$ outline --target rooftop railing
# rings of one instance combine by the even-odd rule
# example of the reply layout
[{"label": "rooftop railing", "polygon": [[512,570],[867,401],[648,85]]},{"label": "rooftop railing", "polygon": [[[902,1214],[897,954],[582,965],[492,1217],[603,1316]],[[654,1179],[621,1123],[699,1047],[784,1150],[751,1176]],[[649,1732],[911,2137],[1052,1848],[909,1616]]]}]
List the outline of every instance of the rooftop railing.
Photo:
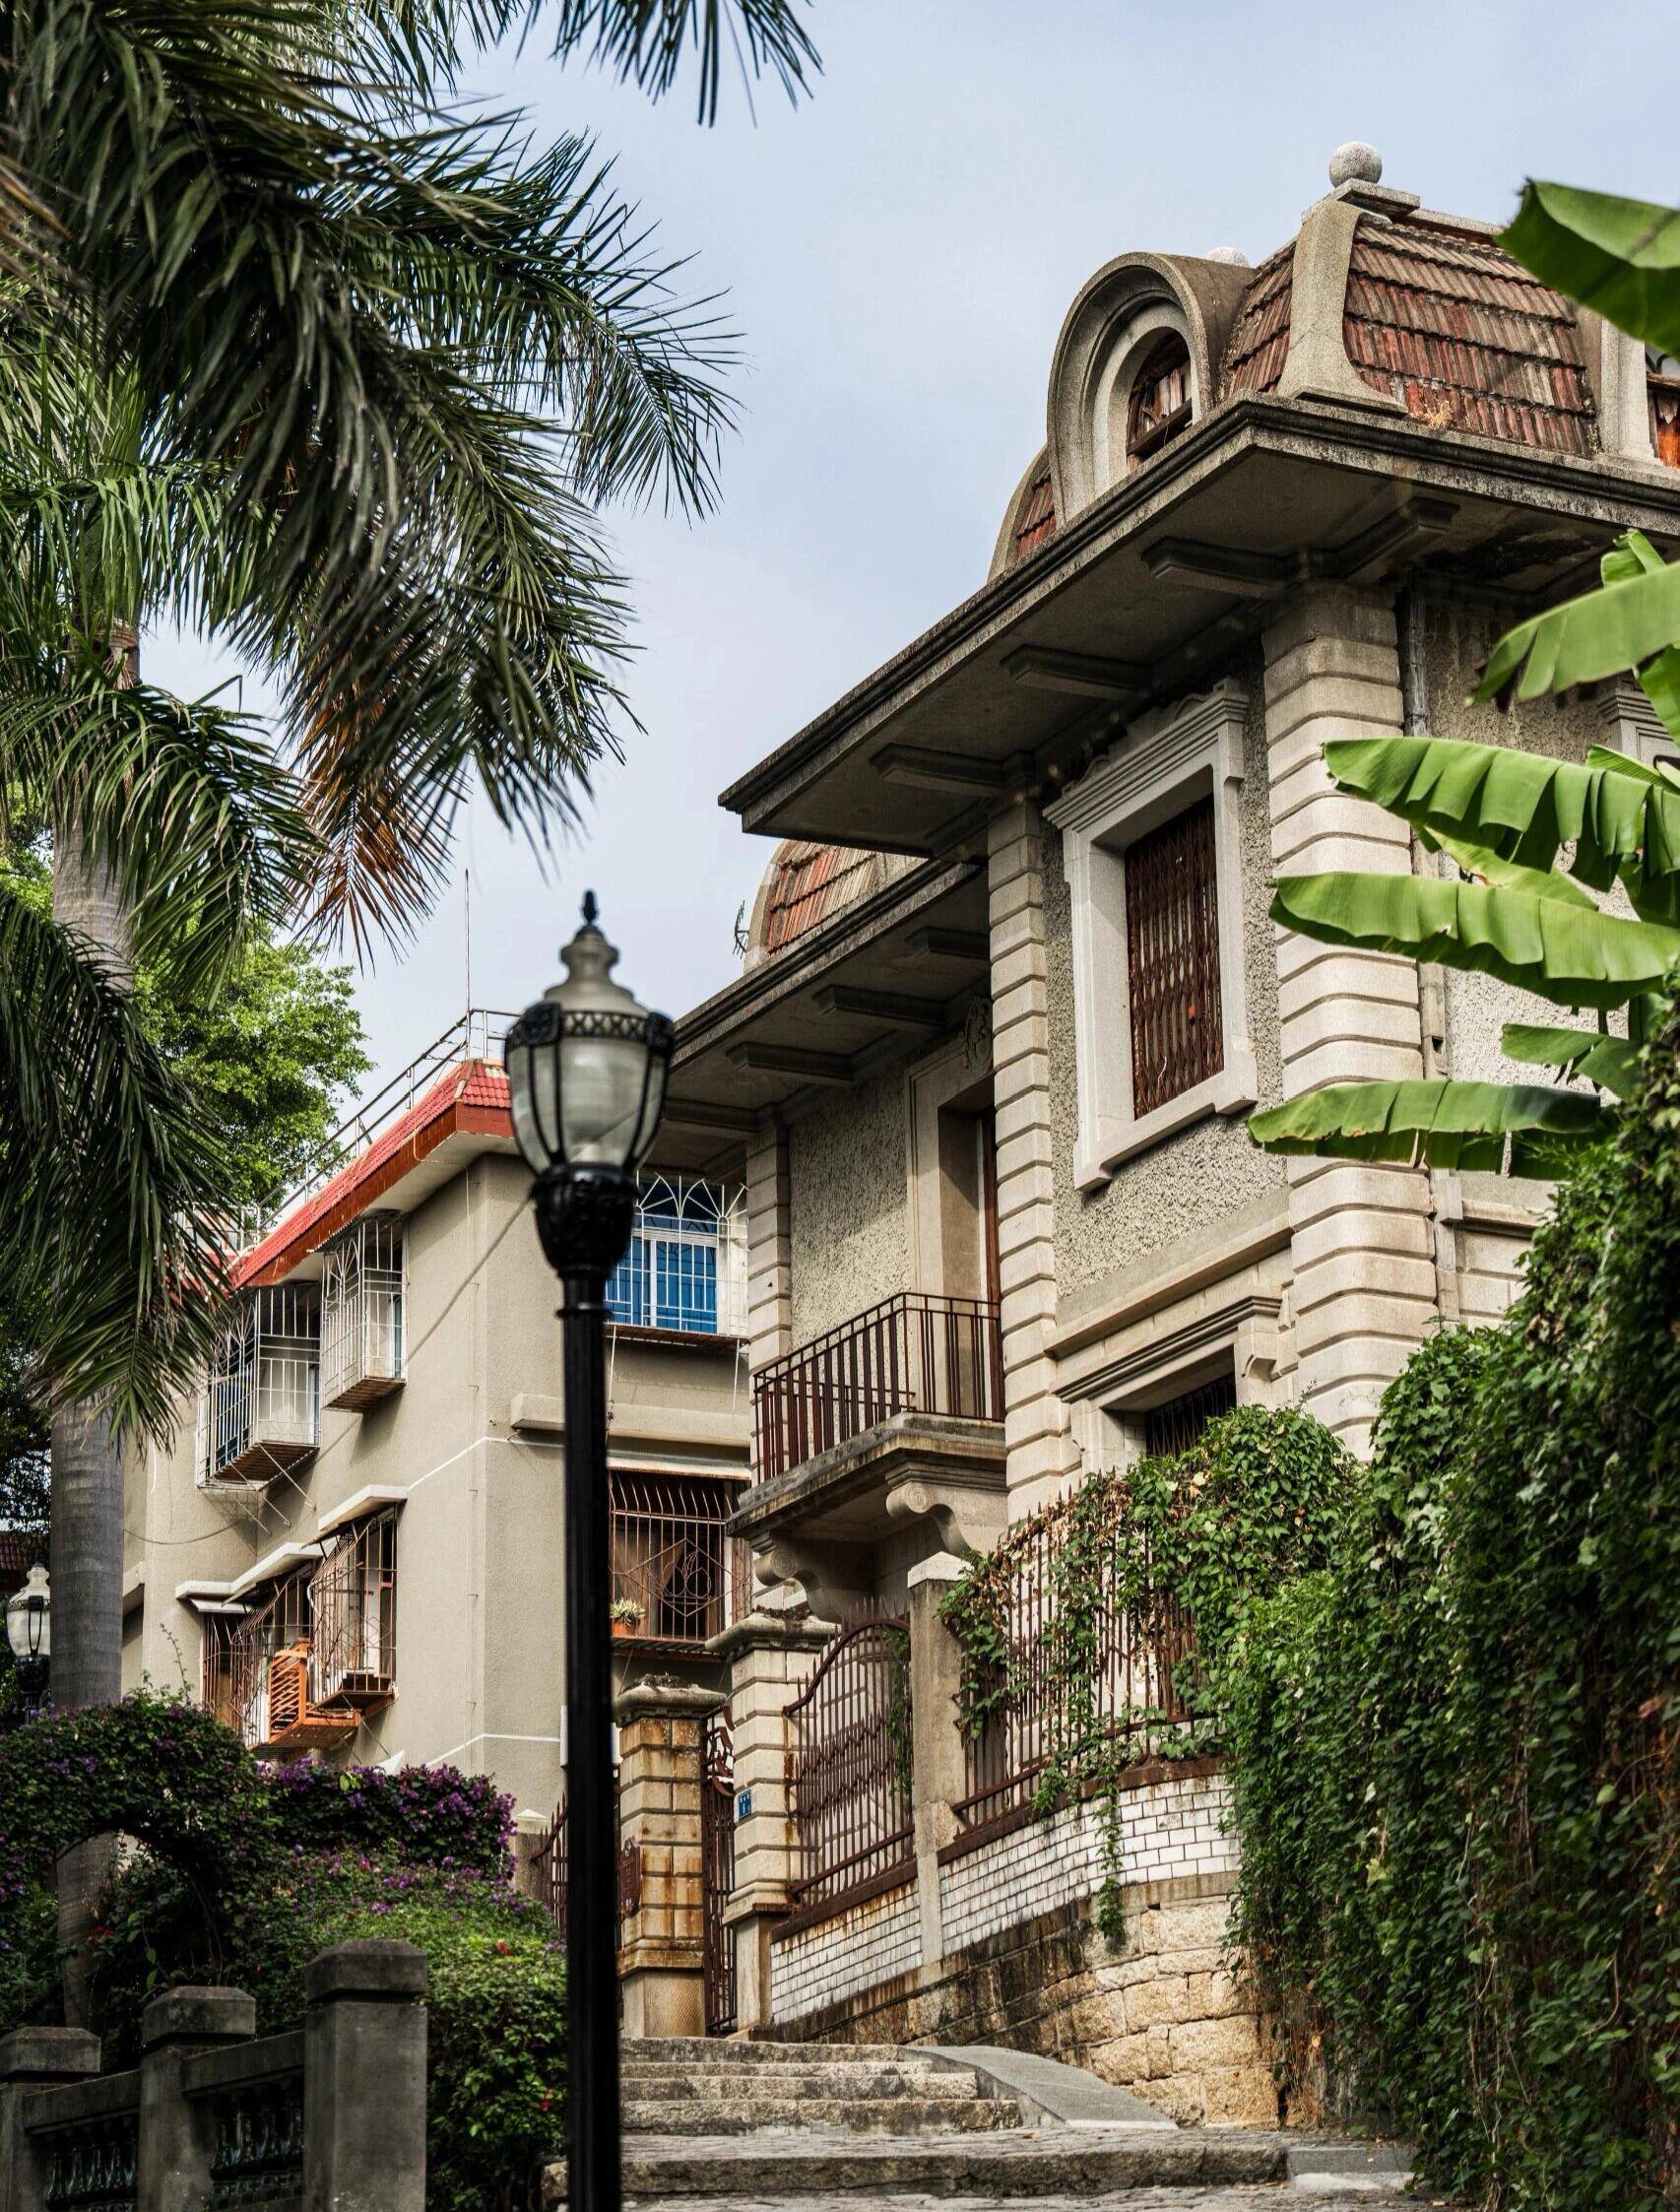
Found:
[{"label": "rooftop railing", "polygon": [[760,1370],[753,1382],[757,1480],[767,1480],[906,1411],[986,1421],[1002,1419],[1002,1368],[999,1306],[993,1301],[904,1291],[849,1320]]}]

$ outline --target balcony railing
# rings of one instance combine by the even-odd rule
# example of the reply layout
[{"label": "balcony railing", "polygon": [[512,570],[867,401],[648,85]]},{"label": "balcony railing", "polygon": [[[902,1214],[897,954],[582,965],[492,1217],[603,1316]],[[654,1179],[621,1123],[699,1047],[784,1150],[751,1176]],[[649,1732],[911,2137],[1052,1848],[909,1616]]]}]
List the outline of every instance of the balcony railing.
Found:
[{"label": "balcony railing", "polygon": [[762,1369],[754,1380],[756,1476],[765,1481],[904,1412],[915,1411],[997,1422],[1002,1418],[1002,1368],[999,1308],[995,1301],[900,1292]]}]

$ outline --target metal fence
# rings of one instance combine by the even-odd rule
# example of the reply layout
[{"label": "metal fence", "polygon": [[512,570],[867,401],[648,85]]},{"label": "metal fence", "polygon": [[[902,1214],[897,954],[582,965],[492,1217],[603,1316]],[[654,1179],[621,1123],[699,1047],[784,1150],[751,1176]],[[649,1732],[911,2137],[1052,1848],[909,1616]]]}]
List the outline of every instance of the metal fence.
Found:
[{"label": "metal fence", "polygon": [[1070,1503],[1060,1501],[1034,1515],[1006,1539],[1011,1552],[996,1593],[999,1656],[978,1687],[985,1701],[984,1721],[965,1742],[965,1795],[956,1808],[960,1823],[973,1828],[1032,1802],[1053,1758],[1112,1746],[1125,1764],[1139,1763],[1182,1740],[1194,1718],[1184,1695],[1187,1663],[1194,1665],[1195,1641],[1191,1618],[1176,1597],[1155,1588],[1145,1560],[1140,1597],[1123,1590],[1119,1549],[1106,1551],[1082,1581],[1072,1608],[1055,1567],[1066,1535]]},{"label": "metal fence", "polygon": [[[567,1806],[561,1799],[532,1857],[532,1891],[562,1943],[567,1935]],[[621,1841],[616,1863],[616,1915],[618,1931],[621,1936],[622,1922],[641,1909],[642,1861],[639,1840]]]},{"label": "metal fence", "polygon": [[887,1616],[849,1627],[828,1644],[802,1695],[790,1705],[789,1793],[800,1871],[791,1888],[797,1909],[835,1905],[907,1872],[913,1864],[911,1706],[908,1620]]},{"label": "metal fence", "polygon": [[762,1369],[753,1380],[757,1479],[771,1479],[813,1456],[849,1440],[901,1412],[916,1411],[996,1422],[1002,1418],[1002,1370],[999,1308],[995,1301],[906,1292],[881,1302]]}]

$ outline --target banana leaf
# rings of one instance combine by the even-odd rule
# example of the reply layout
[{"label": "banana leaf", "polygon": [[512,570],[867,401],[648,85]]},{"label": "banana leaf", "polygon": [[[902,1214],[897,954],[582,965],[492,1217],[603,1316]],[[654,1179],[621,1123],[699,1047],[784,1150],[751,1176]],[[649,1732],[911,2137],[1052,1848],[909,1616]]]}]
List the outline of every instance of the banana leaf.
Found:
[{"label": "banana leaf", "polygon": [[1564,1073],[1579,1074],[1623,1100],[1630,1096],[1636,1083],[1640,1047],[1623,1038],[1563,1027],[1509,1023],[1502,1030],[1501,1047],[1507,1057],[1521,1064],[1549,1066]]},{"label": "banana leaf", "polygon": [[1365,1082],[1325,1086],[1250,1117],[1250,1137],[1262,1148],[1277,1154],[1396,1162],[1554,1179],[1578,1150],[1612,1134],[1616,1121],[1591,1094],[1542,1087],[1442,1079]]},{"label": "banana leaf", "polygon": [[1592,895],[1568,876],[1554,870],[1531,869],[1507,859],[1491,849],[1420,824],[1417,835],[1428,850],[1443,852],[1468,874],[1496,887],[1513,889],[1596,912],[1598,907]]},{"label": "banana leaf", "polygon": [[1552,182],[1528,181],[1517,216],[1499,239],[1504,248],[1543,281],[1632,335],[1670,354],[1680,354],[1680,212],[1663,206],[1583,191]]},{"label": "banana leaf", "polygon": [[1638,911],[1648,921],[1680,924],[1680,790],[1648,778],[1620,755],[1600,755],[1593,764],[1578,765],[1504,747],[1419,736],[1338,740],[1325,747],[1325,765],[1334,781],[1433,835],[1463,837],[1526,868],[1548,872],[1563,845],[1574,845],[1569,873],[1599,890],[1623,880]]},{"label": "banana leaf", "polygon": [[1272,920],[1323,943],[1397,953],[1419,961],[1489,974],[1563,1007],[1612,1008],[1659,985],[1680,959],[1680,930],[1583,910],[1522,892],[1394,874],[1332,873],[1278,879],[1270,911]]},{"label": "banana leaf", "polygon": [[1666,564],[1565,602],[1508,631],[1496,644],[1472,697],[1481,701],[1507,694],[1525,700],[1639,669],[1680,639],[1680,565]]},{"label": "banana leaf", "polygon": [[[1669,734],[1680,740],[1680,645],[1671,644],[1637,671],[1639,683]],[[1642,532],[1633,529],[1623,534],[1600,561],[1601,582],[1606,586],[1629,580],[1643,573],[1653,573],[1665,565],[1660,555]]]}]

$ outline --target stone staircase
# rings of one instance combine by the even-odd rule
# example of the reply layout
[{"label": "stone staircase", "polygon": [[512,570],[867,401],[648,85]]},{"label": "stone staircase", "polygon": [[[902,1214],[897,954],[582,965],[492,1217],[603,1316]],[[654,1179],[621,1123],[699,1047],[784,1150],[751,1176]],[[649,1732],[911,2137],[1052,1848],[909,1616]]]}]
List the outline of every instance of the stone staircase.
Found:
[{"label": "stone staircase", "polygon": [[976,2073],[913,2049],[886,2045],[803,2045],[662,2039],[628,2043],[622,2062],[623,2124],[626,2134],[710,2138],[791,2131],[858,2136],[910,2137],[930,2133],[960,2134],[1020,2127],[1023,2115],[1015,2098],[987,2094]]}]

